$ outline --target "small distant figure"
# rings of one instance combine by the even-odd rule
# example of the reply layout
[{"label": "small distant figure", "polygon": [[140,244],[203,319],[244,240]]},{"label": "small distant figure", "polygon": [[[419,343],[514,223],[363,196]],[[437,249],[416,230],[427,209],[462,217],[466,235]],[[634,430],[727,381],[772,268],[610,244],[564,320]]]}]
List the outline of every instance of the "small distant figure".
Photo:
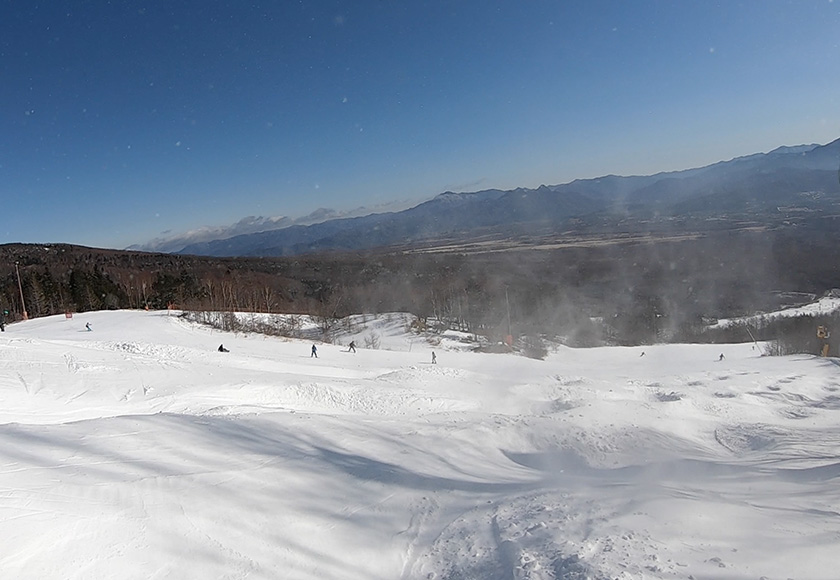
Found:
[{"label": "small distant figure", "polygon": [[351,341],[349,345],[348,352],[352,352],[355,353],[356,351],[355,342],[353,341]]},{"label": "small distant figure", "polygon": [[317,348],[315,344],[313,344],[311,350],[311,354],[310,358],[314,357],[317,358],[318,358],[317,352]]},{"label": "small distant figure", "polygon": [[643,350],[640,355],[640,358],[645,356],[645,352]]},{"label": "small distant figure", "polygon": [[229,350],[224,347],[223,344],[220,344],[218,348],[218,351],[221,352],[229,352]]},{"label": "small distant figure", "polygon": [[434,351],[432,351],[431,356],[432,364],[436,364],[437,357]]},{"label": "small distant figure", "polygon": [[725,358],[724,354],[722,352],[719,356],[718,362],[719,361],[723,361]]},{"label": "small distant figure", "polygon": [[92,328],[89,322],[88,321],[85,325],[86,330],[88,331],[92,331]]}]

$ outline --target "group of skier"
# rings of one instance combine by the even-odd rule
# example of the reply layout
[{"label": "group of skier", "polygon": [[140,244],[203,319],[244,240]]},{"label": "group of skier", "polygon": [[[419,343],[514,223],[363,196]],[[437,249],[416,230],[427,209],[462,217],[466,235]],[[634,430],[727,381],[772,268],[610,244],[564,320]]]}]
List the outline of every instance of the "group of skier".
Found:
[{"label": "group of skier", "polygon": [[[313,344],[310,351],[310,358],[318,358],[318,351],[317,346]],[[348,346],[348,352],[356,353],[356,346],[355,341],[351,341]],[[432,351],[431,356],[431,361],[432,365],[437,363],[437,359],[436,355],[434,351]],[[228,352],[230,351],[226,348],[221,343],[218,348],[218,352]]]}]

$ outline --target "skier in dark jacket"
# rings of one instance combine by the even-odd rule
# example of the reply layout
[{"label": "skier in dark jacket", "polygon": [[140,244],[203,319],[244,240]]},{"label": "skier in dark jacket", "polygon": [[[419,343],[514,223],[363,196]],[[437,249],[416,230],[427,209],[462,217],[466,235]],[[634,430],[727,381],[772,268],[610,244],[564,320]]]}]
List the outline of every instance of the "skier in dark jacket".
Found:
[{"label": "skier in dark jacket", "polygon": [[349,345],[348,352],[352,352],[355,353],[356,351],[355,342],[353,341],[351,341]]},{"label": "skier in dark jacket", "polygon": [[315,344],[313,344],[311,350],[311,358],[313,357],[318,358],[317,352],[317,348]]}]

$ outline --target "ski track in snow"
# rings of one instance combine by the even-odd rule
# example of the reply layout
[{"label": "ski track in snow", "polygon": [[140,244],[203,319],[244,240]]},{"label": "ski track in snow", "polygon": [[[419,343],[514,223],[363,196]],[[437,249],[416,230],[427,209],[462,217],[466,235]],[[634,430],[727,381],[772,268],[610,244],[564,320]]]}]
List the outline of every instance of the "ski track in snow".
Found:
[{"label": "ski track in snow", "polygon": [[[168,314],[121,311],[33,320],[8,326],[0,341],[0,525],[4,539],[0,578],[295,578],[552,580],[609,579],[832,579],[840,540],[840,381],[836,360],[804,356],[764,358],[748,345],[666,345],[638,348],[559,349],[542,362],[515,356],[461,352],[454,341],[432,346],[405,334],[406,316],[358,317],[335,345],[319,344],[319,359],[309,357],[310,342],[213,331]],[[343,345],[375,332],[382,338],[382,349],[348,353]],[[88,320],[95,330],[80,331]],[[231,352],[215,351],[222,342]]]}]

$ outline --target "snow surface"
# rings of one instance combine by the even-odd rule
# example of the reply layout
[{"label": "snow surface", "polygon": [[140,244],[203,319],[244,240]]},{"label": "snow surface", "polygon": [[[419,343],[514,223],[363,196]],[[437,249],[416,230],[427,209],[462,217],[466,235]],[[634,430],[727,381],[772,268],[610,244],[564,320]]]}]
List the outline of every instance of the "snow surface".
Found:
[{"label": "snow surface", "polygon": [[800,306],[788,308],[768,313],[763,313],[752,316],[730,319],[726,318],[720,319],[714,324],[710,325],[710,328],[726,328],[736,324],[755,324],[762,321],[767,322],[781,318],[787,318],[805,316],[809,316],[830,315],[840,311],[840,297],[832,295],[830,296],[825,296],[811,303]]},{"label": "snow surface", "polygon": [[[559,349],[543,361],[502,354],[480,354],[424,343],[406,332],[398,316],[368,321],[383,340],[379,350],[319,344],[319,358],[310,358],[310,341],[218,332],[165,313],[121,311],[39,319],[11,325],[0,336],[0,578],[29,579],[473,579],[836,579],[840,550],[840,372],[837,360],[806,356],[764,357],[750,344]],[[222,342],[231,352],[216,352]]]}]

